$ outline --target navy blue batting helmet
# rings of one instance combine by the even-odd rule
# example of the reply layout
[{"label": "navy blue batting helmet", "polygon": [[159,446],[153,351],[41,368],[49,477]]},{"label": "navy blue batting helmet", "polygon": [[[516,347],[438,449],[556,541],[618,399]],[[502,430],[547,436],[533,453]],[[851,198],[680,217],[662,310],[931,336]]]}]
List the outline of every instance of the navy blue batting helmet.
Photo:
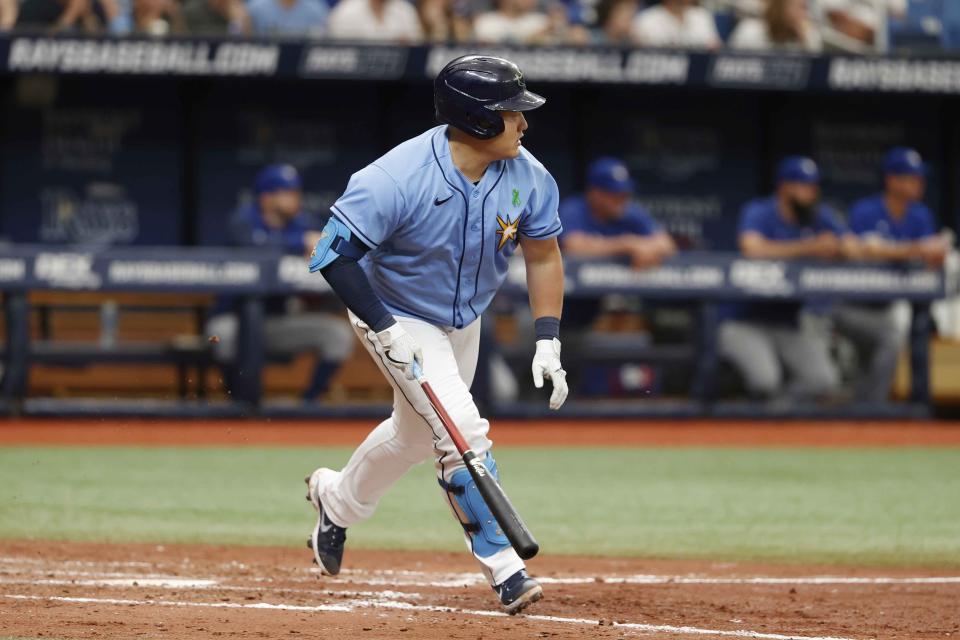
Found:
[{"label": "navy blue batting helmet", "polygon": [[527,90],[522,73],[517,65],[503,58],[479,55],[467,55],[455,59],[446,65],[436,77],[434,85],[434,98],[437,119],[481,139],[493,138],[504,131],[504,121],[497,111],[528,111],[538,108],[546,102],[545,98]]}]

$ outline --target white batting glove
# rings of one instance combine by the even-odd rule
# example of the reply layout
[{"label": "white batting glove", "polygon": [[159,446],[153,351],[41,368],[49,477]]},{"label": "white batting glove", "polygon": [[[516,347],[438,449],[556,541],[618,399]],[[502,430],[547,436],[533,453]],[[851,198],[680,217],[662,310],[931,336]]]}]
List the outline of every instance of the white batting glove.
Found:
[{"label": "white batting glove", "polygon": [[549,339],[541,339],[536,342],[536,350],[532,364],[532,372],[535,388],[543,388],[544,378],[550,379],[553,386],[553,391],[550,398],[549,407],[553,410],[559,409],[566,400],[568,393],[568,388],[566,380],[566,373],[562,368],[560,358],[561,344],[558,338]]},{"label": "white batting glove", "polygon": [[376,339],[382,348],[387,362],[392,366],[400,370],[408,380],[415,380],[416,377],[413,372],[413,364],[415,360],[423,368],[423,357],[422,350],[418,343],[405,331],[398,322],[382,331],[375,333],[368,328],[368,338],[372,340]]}]

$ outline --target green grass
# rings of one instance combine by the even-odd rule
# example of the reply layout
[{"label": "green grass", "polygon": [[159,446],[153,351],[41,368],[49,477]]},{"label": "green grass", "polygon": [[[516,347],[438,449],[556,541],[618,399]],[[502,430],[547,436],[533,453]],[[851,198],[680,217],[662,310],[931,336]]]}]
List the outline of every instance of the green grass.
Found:
[{"label": "green grass", "polygon": [[[811,562],[960,565],[960,449],[589,449],[501,449],[497,454],[505,487],[548,553],[598,554],[656,557]],[[54,448],[0,448],[0,538],[301,545],[313,523],[312,510],[304,500],[303,474],[319,465],[340,467],[350,453],[346,448],[305,449]],[[429,463],[416,468],[387,495],[373,519],[350,530],[350,547],[463,550],[462,538],[441,497]]]}]

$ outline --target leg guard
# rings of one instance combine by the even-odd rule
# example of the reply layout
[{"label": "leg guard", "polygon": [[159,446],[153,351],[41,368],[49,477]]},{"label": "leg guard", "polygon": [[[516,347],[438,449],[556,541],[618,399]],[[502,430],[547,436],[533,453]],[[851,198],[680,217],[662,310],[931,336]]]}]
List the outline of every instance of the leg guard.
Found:
[{"label": "leg guard", "polygon": [[[468,470],[464,468],[454,473],[449,483],[445,482],[442,477],[438,480],[441,486],[448,494],[457,517],[471,541],[473,554],[481,558],[487,558],[506,548],[510,548],[510,544],[481,495]],[[488,450],[483,463],[492,476],[499,481],[499,475],[496,463]]]}]

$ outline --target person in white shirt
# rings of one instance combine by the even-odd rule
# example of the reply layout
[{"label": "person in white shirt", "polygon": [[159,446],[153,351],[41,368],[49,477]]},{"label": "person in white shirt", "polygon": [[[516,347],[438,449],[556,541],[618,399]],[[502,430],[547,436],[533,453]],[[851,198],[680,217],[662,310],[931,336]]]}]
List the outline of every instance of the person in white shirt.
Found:
[{"label": "person in white shirt", "polygon": [[468,0],[418,0],[416,4],[423,28],[425,41],[434,43],[467,42],[472,39],[473,23],[473,8]]},{"label": "person in white shirt", "polygon": [[537,0],[499,0],[496,10],[483,13],[476,17],[474,24],[474,35],[476,40],[483,43],[506,43],[521,44],[538,43],[546,38],[551,28],[551,23],[547,14],[537,11]]},{"label": "person in white shirt", "polygon": [[650,7],[639,13],[633,22],[631,32],[632,39],[638,46],[653,47],[669,47],[689,49],[705,49],[710,50],[719,48],[721,42],[712,13],[696,4],[696,0],[663,0],[661,4]]},{"label": "person in white shirt", "polygon": [[875,43],[877,30],[885,26],[884,14],[894,17],[903,16],[907,9],[907,0],[882,0],[878,3],[874,0],[816,0],[816,9],[823,22],[842,34],[864,44],[871,45]]},{"label": "person in white shirt", "polygon": [[386,41],[402,43],[417,43],[423,41],[423,30],[416,10],[407,0],[341,0],[331,11],[329,21],[329,33],[332,38],[346,40],[359,40]]},{"label": "person in white shirt", "polygon": [[769,0],[761,18],[748,18],[741,20],[730,37],[729,44],[731,48],[745,50],[760,50],[799,51],[811,53],[820,52],[823,47],[822,38],[816,26],[809,17],[807,10],[807,0]]}]

